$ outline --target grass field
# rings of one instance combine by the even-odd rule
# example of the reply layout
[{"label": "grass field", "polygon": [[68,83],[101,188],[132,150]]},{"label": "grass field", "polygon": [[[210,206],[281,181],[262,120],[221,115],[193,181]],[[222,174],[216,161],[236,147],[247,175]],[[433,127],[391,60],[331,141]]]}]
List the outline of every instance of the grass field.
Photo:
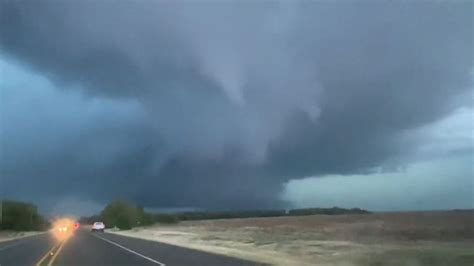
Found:
[{"label": "grass field", "polygon": [[258,218],[195,221],[183,222],[176,225],[158,225],[126,231],[116,232],[124,235],[165,242],[182,246],[264,262],[277,265],[295,265],[388,266],[402,265],[417,266],[439,266],[443,265],[470,266],[474,265],[474,211],[445,211],[443,212],[424,212],[382,213],[366,215],[339,215],[335,216],[319,215],[292,217]]}]

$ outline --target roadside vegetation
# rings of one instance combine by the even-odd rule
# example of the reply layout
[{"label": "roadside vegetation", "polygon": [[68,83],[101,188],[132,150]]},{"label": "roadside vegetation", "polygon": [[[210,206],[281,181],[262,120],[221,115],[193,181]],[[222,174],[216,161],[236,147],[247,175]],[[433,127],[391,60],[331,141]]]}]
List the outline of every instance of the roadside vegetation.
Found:
[{"label": "roadside vegetation", "polygon": [[107,205],[101,213],[100,216],[101,221],[103,221],[107,227],[116,227],[122,230],[130,229],[133,227],[148,224],[147,220],[148,220],[143,209],[132,203],[125,201],[121,200],[117,200]]},{"label": "roadside vegetation", "polygon": [[270,217],[300,216],[320,214],[327,215],[358,214],[368,214],[371,212],[357,208],[349,209],[335,207],[331,208],[312,208],[285,210],[281,209],[273,210],[248,210],[226,211],[198,211],[175,213],[151,213],[145,212],[144,208],[132,202],[124,200],[115,200],[106,206],[100,214],[88,217],[82,217],[80,220],[81,223],[91,224],[96,221],[100,221],[104,222],[107,228],[117,228],[121,230],[127,230],[134,227],[150,225],[155,223],[162,224],[175,224],[181,221],[227,219],[247,218]]},{"label": "roadside vegetation", "polygon": [[25,231],[39,231],[46,230],[49,226],[49,222],[43,217],[39,214],[36,205],[29,203],[22,202],[18,201],[8,200],[2,200],[0,203],[0,230]]}]

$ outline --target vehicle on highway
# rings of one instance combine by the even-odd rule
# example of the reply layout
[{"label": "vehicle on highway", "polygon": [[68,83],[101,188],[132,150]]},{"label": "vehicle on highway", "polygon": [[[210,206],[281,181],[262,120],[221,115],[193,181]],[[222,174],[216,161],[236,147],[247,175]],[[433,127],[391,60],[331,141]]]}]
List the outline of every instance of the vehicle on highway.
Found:
[{"label": "vehicle on highway", "polygon": [[61,219],[56,219],[53,223],[53,228],[59,233],[68,233],[72,231],[73,231],[75,222],[72,219],[68,218],[59,218]]},{"label": "vehicle on highway", "polygon": [[100,232],[104,232],[105,226],[103,222],[94,222],[94,225],[93,223],[91,231],[94,232],[98,231]]},{"label": "vehicle on highway", "polygon": [[59,231],[60,233],[64,233],[67,232],[69,228],[68,227],[67,225],[61,225],[63,226],[59,226],[56,228],[58,232]]}]

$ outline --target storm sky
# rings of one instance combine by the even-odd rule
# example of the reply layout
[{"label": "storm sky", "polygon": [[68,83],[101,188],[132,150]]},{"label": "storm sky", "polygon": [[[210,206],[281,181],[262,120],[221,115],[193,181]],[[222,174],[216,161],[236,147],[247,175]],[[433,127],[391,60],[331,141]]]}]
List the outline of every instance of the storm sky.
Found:
[{"label": "storm sky", "polygon": [[37,202],[47,212],[93,213],[113,198],[127,198],[149,208],[207,208],[211,209],[317,207],[358,207],[379,210],[473,208],[474,150],[473,124],[474,106],[473,2],[469,1],[254,1],[205,2],[201,1],[42,1],[7,0],[0,2],[0,145],[1,196]]}]

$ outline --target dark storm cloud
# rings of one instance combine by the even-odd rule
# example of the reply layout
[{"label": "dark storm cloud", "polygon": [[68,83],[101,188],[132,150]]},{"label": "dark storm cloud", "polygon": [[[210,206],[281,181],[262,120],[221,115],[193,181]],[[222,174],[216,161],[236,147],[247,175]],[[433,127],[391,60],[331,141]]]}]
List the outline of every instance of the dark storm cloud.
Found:
[{"label": "dark storm cloud", "polygon": [[[87,95],[85,101],[118,101],[102,119],[80,115],[87,122],[77,127],[82,133],[71,140],[73,125],[65,123],[53,134],[57,137],[41,141],[61,146],[61,150],[47,151],[39,158],[28,158],[28,165],[19,165],[16,157],[4,159],[3,171],[12,189],[19,183],[28,181],[20,178],[34,175],[39,186],[45,179],[60,190],[72,182],[74,192],[104,201],[117,196],[131,197],[147,205],[225,207],[278,206],[277,195],[285,181],[310,175],[363,173],[403,154],[407,147],[400,146],[397,137],[401,132],[437,120],[464,102],[453,102],[454,98],[468,90],[473,63],[472,46],[472,2],[366,2],[356,5],[348,2],[252,3],[229,2],[220,4],[201,3],[141,2],[2,1],[0,11],[1,52],[11,60],[17,60],[50,79],[64,94],[76,87]],[[120,101],[137,103],[140,114],[129,121],[114,117],[114,112],[132,112],[120,109]],[[24,154],[36,154],[38,147],[32,144],[30,152],[13,150],[24,160]],[[9,143],[19,141],[14,135],[6,135],[1,142]],[[13,119],[3,123],[7,127],[14,127],[18,123]],[[34,132],[29,131],[21,139],[30,139]],[[65,107],[57,103],[57,113]],[[89,155],[101,153],[100,159]]]}]

